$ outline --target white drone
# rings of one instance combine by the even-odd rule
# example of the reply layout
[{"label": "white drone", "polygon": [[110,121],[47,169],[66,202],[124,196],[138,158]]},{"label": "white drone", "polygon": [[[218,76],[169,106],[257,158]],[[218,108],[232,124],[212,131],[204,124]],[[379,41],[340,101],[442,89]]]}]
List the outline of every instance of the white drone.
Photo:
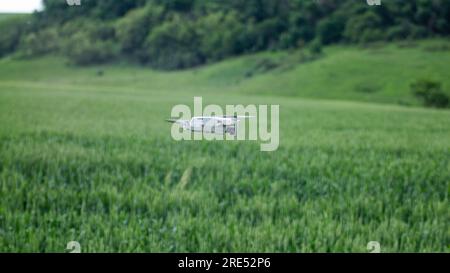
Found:
[{"label": "white drone", "polygon": [[249,118],[253,118],[253,116],[236,116],[205,116],[193,117],[189,120],[175,119],[166,119],[166,121],[179,124],[184,130],[189,130],[195,132],[204,132],[209,133],[224,134],[228,133],[233,136],[237,134],[237,125],[240,119]]}]

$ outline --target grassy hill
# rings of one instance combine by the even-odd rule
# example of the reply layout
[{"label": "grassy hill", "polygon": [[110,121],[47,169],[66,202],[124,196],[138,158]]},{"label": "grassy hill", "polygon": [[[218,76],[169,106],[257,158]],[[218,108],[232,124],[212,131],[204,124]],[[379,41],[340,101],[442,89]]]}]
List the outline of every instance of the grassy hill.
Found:
[{"label": "grassy hill", "polygon": [[[415,47],[402,48],[394,44],[379,48],[363,49],[340,47],[327,48],[321,58],[312,62],[298,63],[285,52],[246,56],[191,70],[172,72],[158,72],[122,64],[85,68],[66,66],[60,58],[50,57],[24,61],[8,58],[0,60],[0,244],[0,251],[41,251],[64,252],[67,242],[74,240],[81,242],[82,251],[178,252],[271,251],[350,251],[365,252],[368,241],[380,241],[382,251],[448,252],[448,201],[450,174],[449,111],[421,108],[409,92],[408,84],[413,78],[430,77],[450,86],[448,76],[449,52],[441,50],[444,40],[419,42]],[[170,125],[164,122],[175,103],[193,104],[193,96],[203,95],[204,104],[280,104],[280,148],[272,153],[259,152],[259,141],[173,141],[170,135]],[[399,101],[414,105],[410,107],[398,105]]]},{"label": "grassy hill", "polygon": [[21,17],[30,16],[30,14],[18,13],[0,13],[0,22],[4,20],[7,20],[13,18]]},{"label": "grassy hill", "polygon": [[[418,105],[418,100],[411,95],[409,84],[418,79],[430,79],[442,82],[445,90],[450,94],[450,79],[448,75],[448,63],[450,63],[450,41],[439,39],[417,42],[401,42],[389,44],[381,44],[367,48],[361,48],[337,46],[326,48],[323,54],[313,61],[304,61],[304,51],[295,51],[267,52],[241,57],[194,69],[177,72],[163,73],[124,64],[92,67],[85,69],[69,67],[58,58],[37,59],[31,62],[3,59],[0,69],[0,78],[4,81],[51,80],[60,83],[74,84],[77,80],[86,84],[143,89],[160,89],[168,92],[181,91],[186,89],[205,90],[212,93],[221,92],[255,95],[265,95],[346,100],[411,105]],[[104,77],[96,76],[99,69],[105,73]]]}]

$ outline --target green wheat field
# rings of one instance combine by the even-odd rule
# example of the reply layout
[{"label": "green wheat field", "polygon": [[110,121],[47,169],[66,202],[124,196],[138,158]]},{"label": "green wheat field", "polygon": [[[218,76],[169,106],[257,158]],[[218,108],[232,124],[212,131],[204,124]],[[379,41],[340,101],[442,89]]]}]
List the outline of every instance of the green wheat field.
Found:
[{"label": "green wheat field", "polygon": [[[420,78],[431,78],[441,82],[450,91],[450,50],[434,50],[449,41],[445,40],[430,40],[407,44],[395,43],[366,48],[338,46],[325,48],[322,56],[316,60],[302,62],[301,51],[267,52],[230,59],[219,63],[177,72],[159,72],[122,63],[84,68],[73,67],[60,57],[48,57],[31,60],[9,57],[0,59],[0,252],[65,252],[68,241],[80,241],[82,252],[367,252],[368,241],[379,241],[383,252],[448,252],[450,244],[450,208],[448,199],[450,191],[450,111],[422,107],[409,90],[409,83]],[[260,141],[175,141],[170,136],[170,124],[165,122],[173,106],[180,103],[193,105],[193,96],[203,96],[203,104],[280,104],[280,147],[274,152],[260,152]]]}]

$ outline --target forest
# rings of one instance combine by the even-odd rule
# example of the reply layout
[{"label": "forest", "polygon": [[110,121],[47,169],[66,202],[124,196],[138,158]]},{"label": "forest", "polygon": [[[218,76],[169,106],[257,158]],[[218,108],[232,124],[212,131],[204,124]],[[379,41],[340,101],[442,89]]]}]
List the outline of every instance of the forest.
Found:
[{"label": "forest", "polygon": [[224,1],[212,0],[102,0],[82,0],[80,6],[71,6],[62,0],[44,0],[44,9],[29,16],[20,16],[0,21],[0,57],[11,54],[26,58],[45,55],[49,53],[63,55],[76,65],[89,65],[125,61],[165,70],[182,69],[214,62],[233,56],[268,50],[280,50],[306,48],[319,52],[322,46],[336,43],[364,45],[385,41],[410,40],[449,35],[450,1],[440,0],[403,1],[399,0],[384,1],[378,6],[369,6],[365,0],[318,0],[314,1],[296,0],[249,0],[245,1],[233,0]]}]

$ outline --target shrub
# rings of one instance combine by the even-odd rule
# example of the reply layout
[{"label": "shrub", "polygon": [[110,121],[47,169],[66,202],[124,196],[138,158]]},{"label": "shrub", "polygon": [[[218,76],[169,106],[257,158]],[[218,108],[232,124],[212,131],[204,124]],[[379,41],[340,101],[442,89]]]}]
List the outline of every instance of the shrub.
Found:
[{"label": "shrub", "polygon": [[442,91],[441,83],[429,80],[418,80],[410,85],[411,90],[414,95],[422,100],[425,106],[433,107],[442,108],[448,107],[450,100],[448,95]]},{"label": "shrub", "polygon": [[58,51],[60,47],[60,44],[58,32],[55,28],[48,28],[50,29],[45,29],[41,31],[35,32],[30,33],[23,38],[20,45],[21,53],[26,57],[33,57],[43,55],[52,52]]},{"label": "shrub", "polygon": [[8,54],[14,52],[17,48],[19,44],[21,37],[25,32],[26,27],[27,23],[27,18],[18,16],[16,17],[10,18],[0,22],[0,57]]},{"label": "shrub", "polygon": [[317,28],[317,34],[323,44],[329,44],[340,41],[341,40],[345,25],[345,19],[339,16],[332,16],[324,19],[319,22]]},{"label": "shrub", "polygon": [[149,34],[146,40],[145,53],[142,60],[147,63],[156,68],[171,70],[172,69],[181,69],[195,66],[203,63],[205,59],[201,53],[199,36],[192,22],[193,21],[183,20],[180,16],[176,16],[170,21],[168,21],[157,27]]},{"label": "shrub", "polygon": [[240,34],[243,30],[239,21],[238,20],[236,13],[232,12],[228,13],[218,12],[217,13],[213,13],[206,16],[202,17],[195,22],[195,28],[199,36],[200,42],[200,49],[203,55],[207,57],[208,61],[215,61],[234,54],[244,49],[239,48],[240,45],[238,41]]},{"label": "shrub", "polygon": [[119,53],[119,49],[117,45],[111,40],[94,40],[90,38],[88,33],[84,32],[78,32],[71,37],[67,42],[64,48],[65,53],[68,57],[71,62],[77,65],[87,65],[104,63],[109,62],[115,59]]},{"label": "shrub", "polygon": [[112,24],[108,22],[85,20],[75,20],[70,24],[65,24],[61,29],[61,50],[64,55],[68,57],[71,63],[78,65],[88,65],[99,64],[113,61],[117,58],[120,52],[120,47],[116,40],[116,35],[115,30]]},{"label": "shrub", "polygon": [[403,20],[402,22],[389,28],[386,33],[386,39],[389,40],[400,40],[411,39],[424,38],[426,35],[426,31],[423,27],[417,26],[413,24],[406,20]]},{"label": "shrub", "polygon": [[320,40],[318,39],[314,39],[309,46],[309,51],[310,51],[312,55],[318,55],[322,53],[322,44]]},{"label": "shrub", "polygon": [[133,10],[128,13],[116,23],[116,28],[117,38],[123,52],[126,53],[133,53],[141,49],[150,30],[163,19],[164,9],[159,6],[149,5],[144,8]]},{"label": "shrub", "polygon": [[356,92],[365,93],[372,93],[380,91],[382,87],[381,85],[376,83],[370,82],[359,82],[361,83],[357,83],[354,87],[354,89]]},{"label": "shrub", "polygon": [[255,30],[257,34],[256,36],[257,38],[255,42],[254,46],[256,50],[273,49],[277,46],[279,39],[280,33],[282,33],[286,30],[286,26],[282,19],[274,18],[270,18],[272,19],[267,19],[255,25]]},{"label": "shrub", "polygon": [[373,12],[368,12],[358,15],[356,15],[348,20],[345,27],[344,36],[348,41],[358,43],[367,43],[384,39],[383,38],[383,33],[381,29],[383,22],[379,15]]}]

